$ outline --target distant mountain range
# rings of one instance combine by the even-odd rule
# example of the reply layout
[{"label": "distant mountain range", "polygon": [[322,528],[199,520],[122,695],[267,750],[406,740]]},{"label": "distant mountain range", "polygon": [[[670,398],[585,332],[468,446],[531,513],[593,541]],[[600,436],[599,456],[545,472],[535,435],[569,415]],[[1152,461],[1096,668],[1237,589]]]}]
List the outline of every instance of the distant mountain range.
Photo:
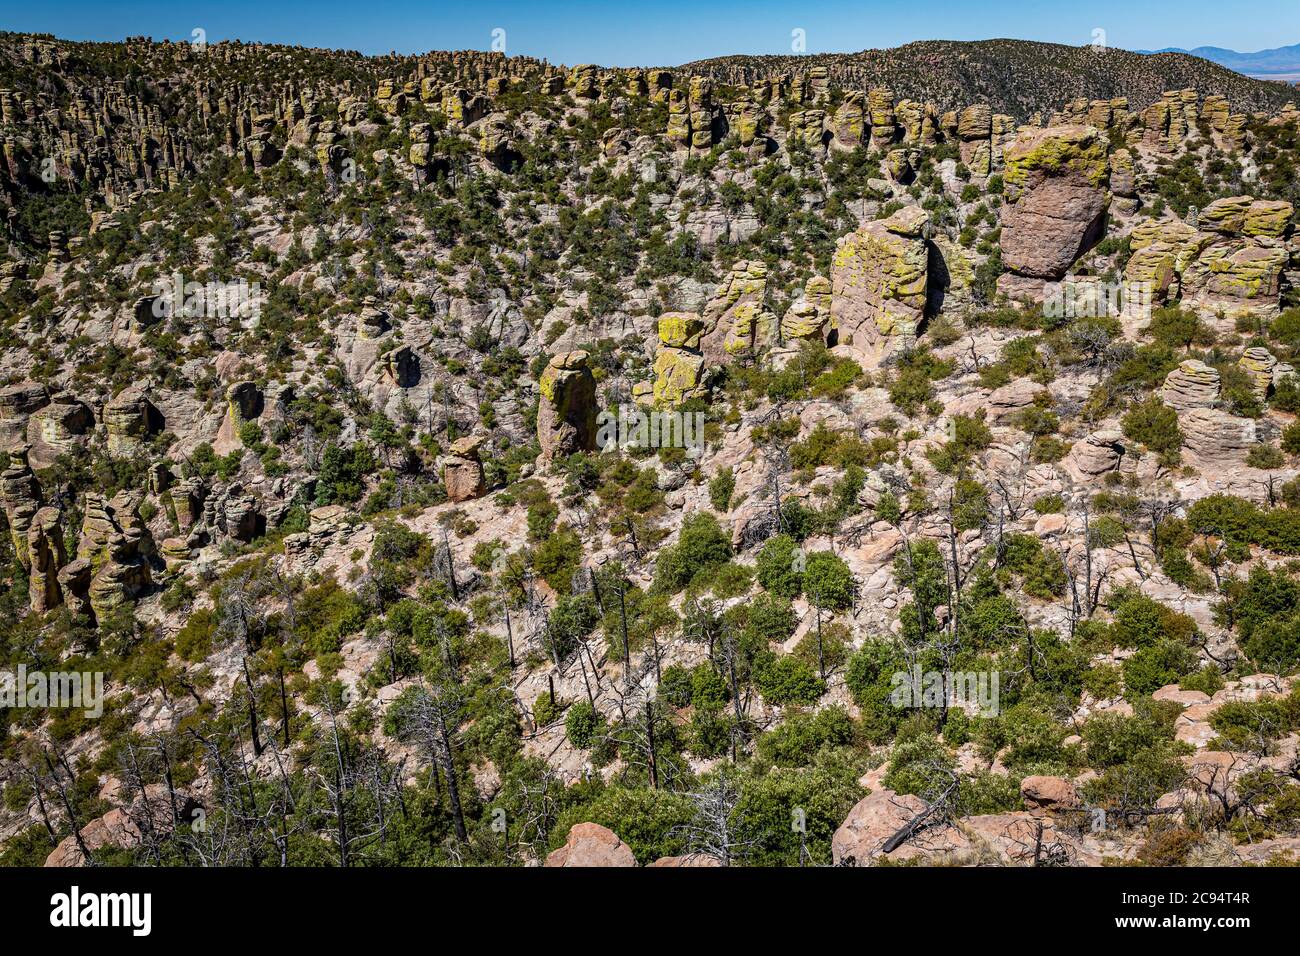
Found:
[{"label": "distant mountain range", "polygon": [[1202,94],[1223,94],[1236,110],[1274,112],[1286,102],[1300,104],[1300,89],[1247,76],[1203,56],[1177,52],[1144,54],[1113,47],[1104,49],[997,38],[983,41],[924,41],[893,48],[847,53],[763,56],[737,55],[686,63],[682,68],[730,85],[746,85],[761,78],[804,73],[814,65],[826,67],[832,83],[847,88],[890,87],[897,96],[933,102],[945,109],[958,109],[977,101],[988,102],[995,110],[1025,121],[1033,112],[1057,110],[1073,98],[1104,99],[1127,97],[1132,108],[1141,109],[1159,99],[1163,91],[1191,88]]},{"label": "distant mountain range", "polygon": [[1300,44],[1246,53],[1210,46],[1203,46],[1188,50],[1173,48],[1168,48],[1156,51],[1137,51],[1145,53],[1183,53],[1202,58],[1248,76],[1264,79],[1300,81]]}]

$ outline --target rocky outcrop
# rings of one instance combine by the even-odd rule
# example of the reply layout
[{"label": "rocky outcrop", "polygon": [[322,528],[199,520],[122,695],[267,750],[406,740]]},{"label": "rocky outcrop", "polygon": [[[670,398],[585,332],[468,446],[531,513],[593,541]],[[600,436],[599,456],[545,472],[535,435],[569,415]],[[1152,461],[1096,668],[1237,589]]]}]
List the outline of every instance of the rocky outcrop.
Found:
[{"label": "rocky outcrop", "polygon": [[595,823],[578,823],[571,828],[564,845],[547,856],[544,866],[549,868],[572,867],[636,867],[637,862],[630,848],[615,834],[607,828]]},{"label": "rocky outcrop", "polygon": [[704,330],[699,347],[707,365],[722,365],[731,357],[775,342],[777,319],[764,308],[768,278],[766,265],[760,261],[742,260],[736,263],[703,310]]},{"label": "rocky outcrop", "polygon": [[595,380],[588,365],[588,353],[580,350],[559,354],[551,358],[539,381],[541,395],[537,420],[538,436],[542,460],[548,461],[576,453],[595,449],[597,412],[596,405]]},{"label": "rocky outcrop", "polygon": [[780,326],[781,338],[788,343],[807,341],[825,342],[830,328],[832,292],[831,281],[821,276],[812,276],[806,283],[802,296],[793,303],[782,318]]},{"label": "rocky outcrop", "polygon": [[49,403],[48,392],[43,385],[32,382],[23,382],[0,389],[0,451],[11,452],[27,445],[27,430],[29,417]]},{"label": "rocky outcrop", "polygon": [[27,552],[30,562],[29,585],[29,601],[32,612],[44,613],[62,604],[62,593],[58,578],[59,570],[65,562],[64,540],[61,525],[61,514],[57,508],[47,506],[40,509],[34,517],[27,534]]},{"label": "rocky outcrop", "polygon": [[1160,391],[1162,402],[1176,409],[1185,410],[1201,407],[1210,407],[1216,404],[1220,398],[1221,374],[1214,368],[1197,359],[1187,359],[1169,373]]},{"label": "rocky outcrop", "polygon": [[1125,269],[1125,281],[1131,284],[1140,283],[1150,289],[1154,301],[1178,298],[1181,288],[1182,276],[1187,267],[1212,238],[1207,234],[1201,233],[1194,227],[1178,219],[1146,219],[1136,225],[1130,235],[1131,255]]},{"label": "rocky outcrop", "polygon": [[50,467],[61,454],[78,455],[84,451],[95,424],[94,414],[86,404],[64,392],[51,396],[50,403],[32,414],[28,426],[28,437],[31,445],[30,460],[35,468]]},{"label": "rocky outcrop", "polygon": [[884,220],[872,222],[839,240],[833,259],[831,312],[838,345],[847,350],[866,367],[875,367],[893,350],[913,344],[925,316],[929,252],[923,234],[928,218],[920,207],[905,207]]},{"label": "rocky outcrop", "polygon": [[1184,303],[1206,315],[1222,314],[1229,320],[1248,315],[1267,318],[1278,312],[1281,277],[1291,255],[1285,242],[1293,209],[1291,203],[1258,200],[1242,196],[1216,200],[1200,213],[1199,224],[1203,238],[1195,258],[1187,265],[1182,277]]},{"label": "rocky outcrop", "polygon": [[1256,424],[1253,419],[1234,416],[1220,409],[1206,408],[1193,408],[1180,415],[1179,427],[1184,437],[1184,446],[1196,457],[1203,460],[1217,462],[1239,461],[1257,443]]},{"label": "rocky outcrop", "polygon": [[42,502],[41,488],[28,462],[28,449],[24,446],[12,451],[8,465],[0,475],[0,494],[17,560],[25,568],[31,568],[28,552],[28,534]]},{"label": "rocky outcrop", "polygon": [[152,586],[152,576],[148,563],[140,553],[141,537],[139,532],[113,534],[109,539],[105,551],[105,558],[94,575],[89,587],[89,602],[97,620],[102,621],[119,607],[132,602]]},{"label": "rocky outcrop", "polygon": [[483,465],[478,452],[486,440],[483,436],[470,436],[456,440],[450,447],[443,471],[443,479],[449,501],[459,502],[481,497],[486,489]]},{"label": "rocky outcrop", "polygon": [[1066,467],[1080,480],[1092,480],[1118,468],[1124,452],[1123,435],[1118,430],[1106,429],[1092,433],[1073,445],[1066,461]]},{"label": "rocky outcrop", "polygon": [[705,327],[704,321],[694,313],[671,312],[662,314],[658,321],[658,348],[654,365],[654,379],[651,395],[655,403],[670,406],[679,404],[689,398],[706,396],[709,389],[703,382],[705,360],[700,350]]},{"label": "rocky outcrop", "polygon": [[1237,364],[1247,375],[1251,382],[1254,393],[1263,402],[1273,385],[1274,370],[1278,360],[1264,347],[1251,347],[1246,349]]},{"label": "rocky outcrop", "polygon": [[132,386],[122,391],[104,406],[103,417],[107,438],[108,454],[118,457],[139,455],[149,437],[161,431],[163,426],[162,417],[142,387]]},{"label": "rocky outcrop", "polygon": [[1102,235],[1107,198],[1106,187],[1109,172],[1105,141],[1098,130],[1089,126],[1069,125],[1022,131],[1005,152],[1008,204],[1003,214],[1002,255],[1006,266],[1021,276],[1045,279],[1060,279],[1078,257]]}]

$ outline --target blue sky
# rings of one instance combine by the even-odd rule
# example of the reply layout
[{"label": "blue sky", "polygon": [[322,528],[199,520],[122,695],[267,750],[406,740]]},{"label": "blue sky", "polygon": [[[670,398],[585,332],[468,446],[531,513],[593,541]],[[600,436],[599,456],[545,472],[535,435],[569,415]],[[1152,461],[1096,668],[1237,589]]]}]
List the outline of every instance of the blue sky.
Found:
[{"label": "blue sky", "polygon": [[491,49],[494,29],[504,30],[506,52],[547,58],[556,63],[596,62],[605,65],[667,65],[732,53],[790,53],[792,29],[805,30],[807,52],[846,52],[897,45],[917,39],[977,39],[1012,37],[1082,45],[1092,41],[1095,29],[1102,29],[1109,45],[1133,49],[1211,45],[1246,51],[1300,43],[1299,0],[1178,0],[1097,0],[1087,3],[955,0],[805,0],[801,2],[762,0],[652,0],[561,0],[557,2],[384,0],[226,0],[220,3],[118,2],[111,0],[61,0],[51,3],[2,0],[0,30],[48,32],[71,40],[120,40],[128,34],[187,40],[195,28],[205,29],[208,40],[241,39],[360,50],[365,53],[410,53],[436,49]]}]

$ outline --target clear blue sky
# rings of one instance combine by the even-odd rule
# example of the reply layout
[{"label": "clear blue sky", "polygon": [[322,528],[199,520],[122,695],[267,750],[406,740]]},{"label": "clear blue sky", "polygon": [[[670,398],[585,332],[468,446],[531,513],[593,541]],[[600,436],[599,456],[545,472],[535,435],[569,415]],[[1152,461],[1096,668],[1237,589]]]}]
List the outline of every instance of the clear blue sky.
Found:
[{"label": "clear blue sky", "polygon": [[790,53],[792,29],[805,30],[807,52],[847,52],[897,45],[919,39],[980,39],[1010,37],[1083,45],[1092,41],[1094,29],[1104,29],[1107,43],[1132,50],[1211,45],[1246,51],[1300,43],[1300,0],[1151,0],[1091,0],[1087,4],[1057,0],[967,0],[808,0],[804,2],[675,0],[556,0],[461,0],[457,2],[398,0],[226,0],[220,3],[118,2],[111,0],[3,1],[0,5],[0,30],[50,33],[73,40],[119,40],[131,34],[188,41],[194,28],[204,28],[208,40],[237,39],[361,50],[365,53],[412,53],[435,49],[492,49],[493,29],[504,30],[506,53],[544,57],[558,63],[596,62],[605,65],[668,65],[730,53]]}]

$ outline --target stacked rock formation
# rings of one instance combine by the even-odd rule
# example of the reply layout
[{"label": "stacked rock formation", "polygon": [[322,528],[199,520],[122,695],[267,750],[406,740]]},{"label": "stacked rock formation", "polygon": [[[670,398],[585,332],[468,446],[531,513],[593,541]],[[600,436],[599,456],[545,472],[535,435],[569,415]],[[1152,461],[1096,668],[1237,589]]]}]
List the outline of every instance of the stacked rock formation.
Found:
[{"label": "stacked rock formation", "polygon": [[670,406],[679,404],[689,398],[706,396],[708,390],[703,381],[705,359],[700,350],[705,327],[704,321],[694,313],[673,312],[662,315],[657,323],[659,344],[654,365],[655,377],[651,394],[655,403]]},{"label": "stacked rock formation", "polygon": [[704,330],[699,347],[707,365],[720,365],[731,357],[775,342],[777,318],[764,307],[768,278],[766,263],[758,260],[743,260],[736,262],[702,312]]},{"label": "stacked rock formation", "polygon": [[1251,381],[1253,390],[1258,399],[1263,401],[1273,387],[1274,371],[1278,363],[1276,357],[1263,347],[1252,347],[1245,350],[1237,364],[1245,372]]},{"label": "stacked rock formation", "polygon": [[876,367],[890,351],[913,344],[925,315],[929,253],[923,233],[929,217],[918,207],[905,207],[884,220],[871,222],[840,240],[833,258],[831,312],[839,347],[847,350],[866,367]]},{"label": "stacked rock formation", "polygon": [[1229,321],[1244,315],[1267,317],[1278,314],[1280,279],[1290,257],[1286,241],[1294,208],[1290,202],[1256,200],[1246,195],[1217,200],[1201,211],[1199,225],[1205,236],[1195,257],[1185,268],[1182,278],[1184,303],[1207,315],[1223,314]]},{"label": "stacked rock formation", "polygon": [[543,461],[549,461],[576,453],[595,449],[597,412],[594,377],[588,365],[588,352],[580,350],[559,354],[551,358],[539,381],[541,396],[537,420],[538,437]]},{"label": "stacked rock formation", "polygon": [[1215,406],[1220,398],[1221,374],[1214,368],[1197,359],[1189,359],[1184,361],[1168,375],[1160,391],[1161,401],[1173,408],[1182,411],[1198,408],[1207,408]]},{"label": "stacked rock formation", "polygon": [[479,452],[486,439],[482,436],[467,436],[452,443],[443,470],[443,479],[448,498],[455,503],[481,497],[486,489],[484,471]]},{"label": "stacked rock formation", "polygon": [[814,341],[825,342],[830,327],[831,315],[832,288],[830,280],[821,276],[812,276],[806,283],[801,297],[792,304],[782,318],[780,328],[782,340],[787,342]]}]

